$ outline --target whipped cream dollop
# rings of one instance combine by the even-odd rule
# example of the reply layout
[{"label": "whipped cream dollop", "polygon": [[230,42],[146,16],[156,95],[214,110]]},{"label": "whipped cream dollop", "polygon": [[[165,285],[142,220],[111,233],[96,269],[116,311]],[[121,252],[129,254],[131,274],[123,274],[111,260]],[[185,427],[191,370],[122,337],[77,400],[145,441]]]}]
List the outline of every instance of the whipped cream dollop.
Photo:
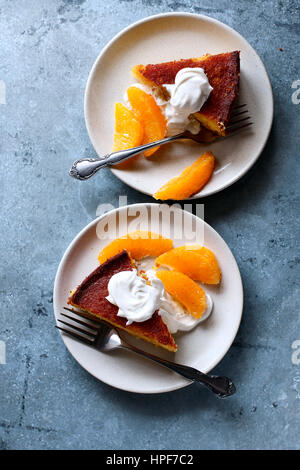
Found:
[{"label": "whipped cream dollop", "polygon": [[162,281],[156,277],[154,269],[146,269],[145,274],[151,285],[150,286],[143,277],[139,276],[136,269],[129,271],[122,271],[112,276],[108,284],[108,290],[109,294],[106,298],[108,301],[119,308],[117,315],[127,319],[126,325],[129,325],[133,322],[142,322],[150,319],[157,309],[172,335],[178,331],[189,331],[208,318],[212,312],[213,304],[211,297],[206,293],[207,304],[206,309],[200,319],[197,319],[191,315],[169,294],[165,291]]},{"label": "whipped cream dollop", "polygon": [[168,135],[174,135],[189,129],[193,133],[198,133],[200,129],[200,123],[196,120],[190,119],[190,115],[200,110],[208,98],[213,89],[209,83],[208,79],[203,69],[198,67],[193,68],[182,68],[176,75],[174,84],[165,84],[163,85],[170,95],[170,99],[166,103],[164,111],[167,121]]},{"label": "whipped cream dollop", "polygon": [[[167,101],[158,88],[152,88],[146,84],[135,83],[131,85],[138,88],[153,96],[157,104],[161,109],[167,121],[167,135],[171,136],[187,130],[195,134],[199,132],[201,127],[199,121],[190,115],[199,111],[207,100],[210,94],[213,89],[209,83],[207,76],[202,68],[197,67],[193,68],[182,68],[176,75],[174,84],[164,84],[163,86],[167,91],[170,97]],[[124,97],[125,106],[131,108],[126,90]]]},{"label": "whipped cream dollop", "polygon": [[189,331],[196,327],[200,323],[206,320],[211,314],[213,307],[213,303],[211,298],[206,292],[206,308],[200,319],[198,319],[189,314],[170,294],[165,291],[162,282],[156,276],[154,269],[148,269],[145,274],[153,286],[155,285],[161,292],[159,310],[158,312],[168,327],[171,334],[173,334],[179,331]]},{"label": "whipped cream dollop", "polygon": [[163,291],[163,286],[158,283],[154,283],[151,285],[147,284],[146,280],[138,275],[135,269],[131,271],[124,271],[114,274],[111,278],[108,284],[108,290],[109,294],[106,298],[109,302],[115,305],[119,308],[117,315],[127,319],[126,325],[129,325],[133,322],[142,322],[151,318],[153,314],[160,307],[160,301]]}]

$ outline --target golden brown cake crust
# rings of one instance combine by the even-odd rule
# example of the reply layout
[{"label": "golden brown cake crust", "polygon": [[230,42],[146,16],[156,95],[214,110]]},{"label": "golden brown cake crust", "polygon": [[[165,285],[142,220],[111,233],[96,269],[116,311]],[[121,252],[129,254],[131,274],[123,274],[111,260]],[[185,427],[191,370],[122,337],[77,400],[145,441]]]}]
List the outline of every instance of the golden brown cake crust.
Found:
[{"label": "golden brown cake crust", "polygon": [[176,75],[181,68],[192,67],[199,67],[203,68],[213,89],[207,101],[202,108],[200,113],[203,117],[216,122],[220,122],[226,127],[228,123],[239,92],[240,62],[239,50],[231,52],[214,55],[207,55],[199,58],[183,59],[175,61],[157,64],[138,65],[133,68],[133,74],[141,81],[151,86],[160,86],[164,84],[170,84],[174,83]]},{"label": "golden brown cake crust", "polygon": [[73,294],[68,298],[68,304],[75,306],[87,311],[91,314],[111,323],[111,324],[128,332],[136,336],[144,339],[152,343],[163,347],[172,351],[176,351],[177,347],[167,327],[157,312],[148,320],[143,322],[134,322],[130,325],[126,326],[127,319],[117,316],[118,311],[118,307],[112,304],[105,298],[108,294],[108,282],[113,275],[119,272],[133,269],[133,264],[128,252],[124,250],[106,261],[97,268],[81,283]]}]

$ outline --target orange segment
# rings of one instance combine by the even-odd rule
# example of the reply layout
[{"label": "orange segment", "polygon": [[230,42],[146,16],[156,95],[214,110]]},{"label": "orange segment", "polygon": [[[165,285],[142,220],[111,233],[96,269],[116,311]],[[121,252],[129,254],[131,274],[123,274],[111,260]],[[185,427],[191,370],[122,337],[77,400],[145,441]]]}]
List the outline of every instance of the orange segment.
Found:
[{"label": "orange segment", "polygon": [[[132,86],[127,89],[128,99],[133,111],[137,118],[142,124],[144,128],[144,134],[143,145],[164,138],[166,134],[166,121],[160,109],[152,95],[148,94],[139,88]],[[156,147],[145,152],[145,156],[150,156],[160,147]]]},{"label": "orange segment", "polygon": [[215,162],[215,156],[210,152],[205,152],[190,166],[186,167],[179,176],[173,178],[160,188],[154,195],[154,199],[168,200],[166,199],[182,200],[187,198],[200,191],[210,179],[214,170]]},{"label": "orange segment", "polygon": [[156,275],[162,282],[166,290],[179,302],[185,307],[192,316],[199,319],[202,315],[206,307],[206,295],[204,290],[195,282],[183,273],[175,271],[161,271],[156,271]]},{"label": "orange segment", "polygon": [[144,134],[143,127],[136,117],[132,111],[128,109],[121,103],[116,103],[115,108],[115,132],[114,137],[113,152],[123,150],[141,145],[143,138]]},{"label": "orange segment", "polygon": [[213,252],[208,249],[208,248],[197,245],[192,245],[188,246],[184,246],[173,249],[159,256],[156,260],[156,266],[165,266],[181,272],[185,274],[195,281],[199,281],[208,284],[219,284],[221,279],[221,271],[219,267],[218,262]]},{"label": "orange segment", "polygon": [[136,231],[116,239],[106,246],[98,255],[98,259],[101,264],[111,257],[126,249],[133,259],[138,260],[147,256],[151,256],[155,257],[171,249],[173,245],[173,240],[162,237],[161,235],[145,231]]}]

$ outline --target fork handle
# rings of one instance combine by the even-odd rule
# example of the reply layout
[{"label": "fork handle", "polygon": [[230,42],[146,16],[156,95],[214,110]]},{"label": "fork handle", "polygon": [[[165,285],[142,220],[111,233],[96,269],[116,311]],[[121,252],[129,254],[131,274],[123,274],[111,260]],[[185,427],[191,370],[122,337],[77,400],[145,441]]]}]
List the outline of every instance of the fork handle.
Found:
[{"label": "fork handle", "polygon": [[145,352],[133,346],[129,345],[122,340],[122,345],[121,347],[125,348],[154,361],[172,370],[190,380],[194,382],[200,382],[221,398],[224,398],[233,395],[236,391],[235,385],[233,383],[228,377],[223,376],[207,375],[192,367],[172,362],[165,359],[160,358],[156,356]]},{"label": "fork handle", "polygon": [[82,158],[75,161],[70,169],[69,174],[76,179],[82,180],[86,180],[93,176],[96,172],[105,167],[115,165],[136,155],[142,152],[157,146],[165,144],[182,138],[186,138],[184,133],[182,133],[169,137],[150,143],[133,148],[115,152],[106,155],[101,158]]}]

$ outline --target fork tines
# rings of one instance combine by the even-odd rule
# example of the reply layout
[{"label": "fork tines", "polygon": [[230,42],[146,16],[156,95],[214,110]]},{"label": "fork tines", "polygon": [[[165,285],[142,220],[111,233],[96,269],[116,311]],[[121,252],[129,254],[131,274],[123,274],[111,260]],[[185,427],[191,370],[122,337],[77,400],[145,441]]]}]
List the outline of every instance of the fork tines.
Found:
[{"label": "fork tines", "polygon": [[234,111],[238,109],[242,108],[246,106],[246,103],[243,104],[235,106]]},{"label": "fork tines", "polygon": [[84,321],[79,319],[74,316],[71,316],[65,313],[61,312],[61,315],[75,323],[79,324],[85,328],[82,328],[78,326],[64,320],[58,319],[58,323],[59,322],[71,329],[63,328],[57,325],[55,327],[71,336],[84,342],[87,344],[92,345],[95,343],[99,328],[99,322],[97,325],[97,322],[92,320],[93,323],[91,323],[91,319],[87,317],[82,313],[70,308],[64,307],[64,310],[71,312],[76,315],[86,319],[89,321]]},{"label": "fork tines", "polygon": [[[236,106],[228,126],[226,128],[226,135],[229,135],[236,132],[251,126],[253,123],[248,121],[251,119],[250,115],[247,115],[248,111],[247,109],[242,109],[245,108],[246,104],[241,104],[243,105]],[[235,119],[240,116],[244,116],[240,119]]]}]

